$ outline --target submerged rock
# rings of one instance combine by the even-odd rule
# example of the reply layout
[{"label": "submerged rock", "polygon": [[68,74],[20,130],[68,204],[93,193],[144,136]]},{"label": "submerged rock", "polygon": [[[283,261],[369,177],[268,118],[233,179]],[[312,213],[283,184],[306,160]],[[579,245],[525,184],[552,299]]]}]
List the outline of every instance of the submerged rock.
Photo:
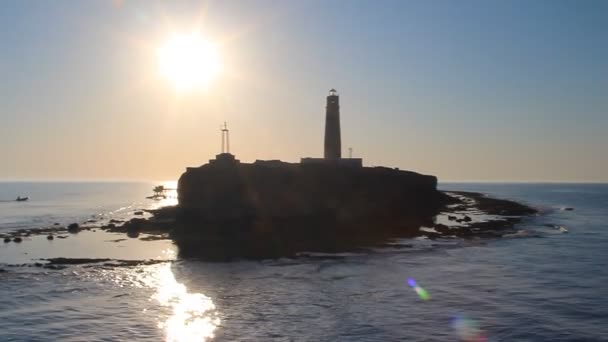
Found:
[{"label": "submerged rock", "polygon": [[78,233],[80,231],[80,227],[78,223],[70,223],[67,228],[68,232],[73,233]]},{"label": "submerged rock", "polygon": [[13,242],[19,243],[22,242],[22,238],[20,237],[15,237],[14,239],[13,237]]},{"label": "submerged rock", "polygon": [[138,231],[127,231],[127,236],[130,238],[138,238],[140,234],[140,232]]},{"label": "submerged rock", "polygon": [[62,270],[67,268],[67,266],[61,265],[48,264],[43,266],[43,268],[47,269],[58,270]]},{"label": "submerged rock", "polygon": [[57,257],[59,258],[54,258],[42,259],[49,262],[48,265],[70,265],[83,264],[98,263],[110,261],[112,259],[106,258],[69,258]]},{"label": "submerged rock", "polygon": [[4,237],[4,243],[8,243],[12,241],[10,237],[6,237],[5,239]]}]

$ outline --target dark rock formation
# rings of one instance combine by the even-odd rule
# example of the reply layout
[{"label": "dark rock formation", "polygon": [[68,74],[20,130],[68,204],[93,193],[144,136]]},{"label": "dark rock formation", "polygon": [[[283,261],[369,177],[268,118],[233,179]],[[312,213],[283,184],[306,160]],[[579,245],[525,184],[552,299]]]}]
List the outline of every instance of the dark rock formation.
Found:
[{"label": "dark rock formation", "polygon": [[382,167],[348,167],[336,163],[318,164],[263,163],[241,164],[230,157],[215,161],[197,168],[190,168],[179,178],[178,189],[179,206],[172,209],[177,220],[172,235],[183,256],[201,256],[211,258],[251,257],[255,258],[289,256],[302,251],[315,251],[334,252],[352,249],[354,246],[371,245],[393,236],[414,236],[421,225],[433,226],[432,219],[451,198],[436,190],[437,177]]},{"label": "dark rock formation", "polygon": [[4,237],[4,243],[8,243],[11,242],[11,238],[10,237],[6,237],[5,239]]},{"label": "dark rock formation", "polygon": [[67,258],[60,257],[56,258],[42,259],[48,261],[49,266],[50,265],[75,265],[80,264],[97,263],[110,261],[112,259],[104,258]]},{"label": "dark rock formation", "polygon": [[20,237],[15,237],[14,239],[13,237],[13,242],[18,243],[22,242],[22,238]]},{"label": "dark rock formation", "polygon": [[69,265],[83,265],[92,266],[99,265],[107,267],[127,267],[145,265],[151,265],[166,262],[168,260],[157,260],[153,259],[145,260],[127,260],[103,258],[64,258],[61,257],[57,258],[41,259],[49,262],[45,264],[42,264],[44,268],[60,270],[65,268]]},{"label": "dark rock formation", "polygon": [[79,232],[80,228],[79,224],[77,223],[71,223],[73,224],[69,224],[67,228],[69,233],[75,233]]},{"label": "dark rock formation", "polygon": [[54,236],[52,235],[48,235],[47,238],[47,240],[54,240]]}]

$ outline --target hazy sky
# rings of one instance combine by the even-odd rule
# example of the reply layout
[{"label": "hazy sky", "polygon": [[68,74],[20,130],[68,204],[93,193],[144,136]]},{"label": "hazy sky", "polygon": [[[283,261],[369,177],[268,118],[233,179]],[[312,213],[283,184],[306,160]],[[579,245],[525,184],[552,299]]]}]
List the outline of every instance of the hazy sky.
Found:
[{"label": "hazy sky", "polygon": [[[279,1],[2,1],[0,7],[0,179],[177,179],[187,166],[201,165],[220,151],[220,124],[226,119],[231,129],[231,151],[244,162],[259,159],[299,160],[302,156],[322,157],[325,96],[333,86],[341,93],[342,147],[349,148],[368,165],[383,165],[436,175],[442,180],[608,181],[608,1]],[[209,40],[218,43],[223,69],[220,75],[206,90],[179,91],[159,73],[156,51],[171,34],[199,31]]]}]

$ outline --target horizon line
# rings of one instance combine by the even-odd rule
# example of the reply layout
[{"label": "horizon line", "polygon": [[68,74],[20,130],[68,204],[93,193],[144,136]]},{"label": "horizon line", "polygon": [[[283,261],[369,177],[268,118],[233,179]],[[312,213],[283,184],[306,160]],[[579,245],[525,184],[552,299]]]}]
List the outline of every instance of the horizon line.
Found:
[{"label": "horizon line", "polygon": [[[13,178],[0,178],[0,183],[160,183],[173,181],[177,181],[179,179],[166,179],[162,180],[154,179],[142,179],[120,178],[101,178],[97,179],[93,178],[25,178],[21,179]],[[601,180],[438,180],[438,184],[458,183],[465,184],[483,183],[488,184],[574,184],[608,184],[608,180],[599,181]]]}]

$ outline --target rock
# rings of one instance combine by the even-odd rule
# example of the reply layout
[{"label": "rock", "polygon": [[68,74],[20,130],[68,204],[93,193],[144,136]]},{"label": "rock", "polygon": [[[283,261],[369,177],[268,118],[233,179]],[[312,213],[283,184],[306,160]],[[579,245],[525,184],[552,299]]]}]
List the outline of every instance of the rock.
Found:
[{"label": "rock", "polygon": [[106,228],[112,229],[116,228],[116,225],[113,223],[111,223],[107,225],[106,224]]},{"label": "rock", "polygon": [[59,258],[54,258],[42,259],[48,261],[50,265],[68,265],[85,264],[105,262],[112,260],[108,258],[71,258],[57,257]]},{"label": "rock", "polygon": [[145,213],[142,211],[136,211],[135,210],[134,215],[142,215]]},{"label": "rock", "polygon": [[128,231],[135,231],[139,232],[142,228],[144,224],[145,224],[149,221],[143,218],[134,218],[124,224],[122,227]]},{"label": "rock", "polygon": [[73,223],[69,225],[68,226],[68,232],[73,233],[77,233],[80,229],[80,225],[79,227],[78,223]]},{"label": "rock", "polygon": [[571,207],[567,207],[562,210],[567,211],[572,211],[575,209]]},{"label": "rock", "polygon": [[0,273],[6,273],[7,271],[3,269],[0,269]]},{"label": "rock", "polygon": [[51,264],[48,264],[43,266],[43,268],[47,269],[58,270],[66,269],[67,267],[67,266]]},{"label": "rock", "polygon": [[435,224],[434,227],[435,230],[440,233],[444,234],[449,232],[450,230],[451,229],[447,226],[443,224]]},{"label": "rock", "polygon": [[52,235],[48,235],[47,238],[47,240],[54,240],[54,236]]},{"label": "rock", "polygon": [[457,220],[457,217],[456,216],[448,215],[448,220],[453,221]]},{"label": "rock", "polygon": [[135,238],[139,237],[140,234],[139,231],[127,231],[127,236],[130,238]]},{"label": "rock", "polygon": [[471,222],[472,220],[472,218],[466,215],[465,215],[463,219],[464,222]]},{"label": "rock", "polygon": [[13,242],[19,243],[22,242],[22,238],[20,237],[15,237],[13,240]]},{"label": "rock", "polygon": [[61,225],[59,224],[61,223],[56,222],[52,225],[57,226]]},{"label": "rock", "polygon": [[87,223],[95,223],[98,221],[94,219],[90,219],[85,222]]},{"label": "rock", "polygon": [[7,237],[5,239],[4,237],[4,242],[7,243],[11,242],[11,238]]},{"label": "rock", "polygon": [[124,222],[123,220],[113,219],[112,219],[108,222],[111,223],[119,223]]}]

